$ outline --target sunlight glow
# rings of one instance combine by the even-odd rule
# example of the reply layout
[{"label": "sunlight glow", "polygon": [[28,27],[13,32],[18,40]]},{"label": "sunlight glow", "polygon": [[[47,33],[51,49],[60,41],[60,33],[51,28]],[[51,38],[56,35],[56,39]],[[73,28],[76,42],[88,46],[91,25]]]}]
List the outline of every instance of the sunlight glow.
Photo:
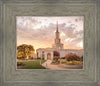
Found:
[{"label": "sunlight glow", "polygon": [[83,47],[83,42],[80,42],[79,45],[81,47]]},{"label": "sunlight glow", "polygon": [[69,38],[65,39],[66,42],[74,40],[75,39]]}]

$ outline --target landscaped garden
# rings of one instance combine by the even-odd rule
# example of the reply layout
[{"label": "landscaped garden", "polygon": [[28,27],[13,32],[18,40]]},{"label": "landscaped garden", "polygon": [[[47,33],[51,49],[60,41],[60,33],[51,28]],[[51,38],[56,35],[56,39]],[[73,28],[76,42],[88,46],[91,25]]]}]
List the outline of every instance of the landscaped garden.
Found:
[{"label": "landscaped garden", "polygon": [[20,69],[44,69],[46,68],[41,65],[41,64],[45,62],[47,60],[34,60],[32,61],[18,61],[17,64],[17,68]]},{"label": "landscaped garden", "polygon": [[82,65],[83,63],[83,61],[68,61],[65,59],[57,59],[59,60],[54,60],[53,59],[52,64],[58,65],[56,64],[60,64],[71,65]]},{"label": "landscaped garden", "polygon": [[67,56],[63,57],[60,57],[60,56],[59,52],[55,51],[54,50],[53,60],[49,61],[47,61],[51,59],[44,60],[44,58],[39,57],[35,56],[34,49],[34,47],[30,45],[23,44],[23,45],[18,46],[17,49],[17,69],[45,69],[51,66],[52,66],[51,70],[54,66],[54,68],[58,68],[59,66],[59,70],[61,66],[62,68],[65,67],[65,69],[69,67],[73,69],[74,68],[81,68],[82,70],[83,64],[83,57],[84,56],[80,57],[74,53],[69,53],[65,55]]},{"label": "landscaped garden", "polygon": [[71,65],[83,65],[83,57],[84,56],[80,57],[73,53],[70,53],[68,54],[64,57],[60,58],[56,56],[54,58],[52,62],[52,64],[58,65],[57,64]]}]

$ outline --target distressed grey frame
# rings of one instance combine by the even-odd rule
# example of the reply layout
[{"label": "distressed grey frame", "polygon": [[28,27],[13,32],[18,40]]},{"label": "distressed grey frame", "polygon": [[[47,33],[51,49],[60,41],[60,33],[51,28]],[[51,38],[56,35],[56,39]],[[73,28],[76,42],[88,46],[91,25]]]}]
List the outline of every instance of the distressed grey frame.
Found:
[{"label": "distressed grey frame", "polygon": [[[99,78],[100,71],[99,68],[100,67],[99,60],[99,27],[100,29],[99,22],[99,6],[98,1],[51,1],[53,2],[47,1],[26,1],[28,2],[22,1],[3,1],[2,4],[2,8],[1,13],[2,11],[1,23],[2,27],[1,28],[1,70],[1,79],[2,85],[35,85],[33,86],[40,85],[63,85],[61,86],[68,85],[100,85]],[[45,70],[37,69],[39,70],[29,69],[31,70],[26,69],[20,70],[16,70],[16,16],[84,16],[85,21],[84,28],[84,57],[87,57],[85,58],[84,59],[84,70]]]}]

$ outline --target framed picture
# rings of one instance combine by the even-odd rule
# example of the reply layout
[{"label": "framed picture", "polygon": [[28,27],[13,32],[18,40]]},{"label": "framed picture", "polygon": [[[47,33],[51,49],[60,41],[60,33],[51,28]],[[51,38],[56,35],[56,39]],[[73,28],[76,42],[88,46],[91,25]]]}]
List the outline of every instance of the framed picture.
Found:
[{"label": "framed picture", "polygon": [[98,1],[19,1],[15,0],[17,1],[2,1],[1,4],[2,9],[1,12],[2,12],[1,23],[2,27],[1,28],[1,79],[1,85],[20,85],[18,86],[25,85],[35,86],[39,85],[40,86],[47,85],[55,86],[55,85],[59,86],[70,85],[76,86],[77,85],[82,85],[82,86],[86,85],[90,86],[91,85],[100,85],[99,80],[99,76],[100,72],[99,67],[100,67],[99,60],[99,27],[100,29],[99,22],[99,6]]},{"label": "framed picture", "polygon": [[[83,69],[83,31],[83,26],[84,20],[83,16],[79,16],[61,17],[37,17],[25,16],[21,16],[16,18],[17,24],[17,62],[17,69]],[[53,43],[54,41],[54,45]]]}]

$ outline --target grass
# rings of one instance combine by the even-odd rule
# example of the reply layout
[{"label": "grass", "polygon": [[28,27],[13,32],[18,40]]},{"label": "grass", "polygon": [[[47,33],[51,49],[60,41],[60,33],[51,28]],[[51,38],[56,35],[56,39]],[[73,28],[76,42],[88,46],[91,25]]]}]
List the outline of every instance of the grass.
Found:
[{"label": "grass", "polygon": [[[40,65],[40,60],[35,60],[37,61],[26,61],[22,63],[25,63],[25,66],[21,67],[21,69],[46,69],[46,68]],[[46,60],[42,60],[41,63],[44,63],[45,61]]]}]

